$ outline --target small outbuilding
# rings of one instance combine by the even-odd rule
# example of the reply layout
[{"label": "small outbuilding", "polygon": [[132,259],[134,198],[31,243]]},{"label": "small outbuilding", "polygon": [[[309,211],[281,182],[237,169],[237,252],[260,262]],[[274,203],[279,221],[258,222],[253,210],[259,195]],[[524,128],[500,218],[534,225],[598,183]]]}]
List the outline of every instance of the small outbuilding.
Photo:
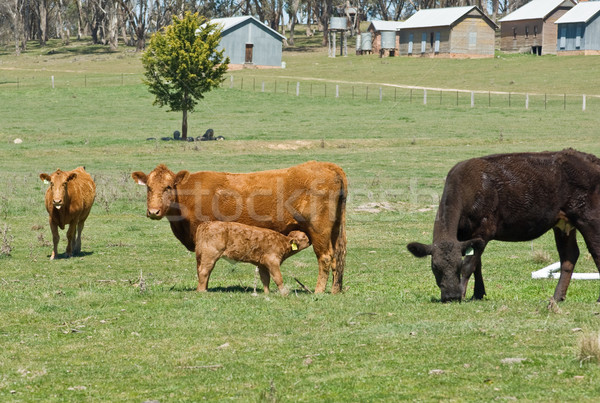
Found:
[{"label": "small outbuilding", "polygon": [[558,29],[557,50],[558,55],[600,55],[600,1],[582,2],[578,4],[556,21]]},{"label": "small outbuilding", "polygon": [[399,49],[401,55],[429,57],[449,57],[474,58],[493,57],[495,49],[495,31],[498,26],[476,6],[441,8],[420,10],[404,22],[400,28]]},{"label": "small outbuilding", "polygon": [[230,58],[230,64],[241,64],[257,66],[269,66],[280,67],[282,60],[282,48],[285,37],[276,31],[261,22],[252,16],[244,16],[240,17],[220,18],[213,19],[209,22],[219,25],[222,28],[221,39],[218,50],[225,49],[225,55]]},{"label": "small outbuilding", "polygon": [[381,55],[386,54],[390,56],[394,56],[398,50],[399,46],[399,38],[398,31],[404,22],[397,21],[372,21],[369,25],[367,31],[371,33],[372,43],[372,51]]},{"label": "small outbuilding", "polygon": [[540,55],[547,54],[556,54],[556,48],[557,28],[555,22],[572,8],[576,5],[574,0],[533,0],[499,20],[501,29],[500,51],[515,53],[531,53]]}]

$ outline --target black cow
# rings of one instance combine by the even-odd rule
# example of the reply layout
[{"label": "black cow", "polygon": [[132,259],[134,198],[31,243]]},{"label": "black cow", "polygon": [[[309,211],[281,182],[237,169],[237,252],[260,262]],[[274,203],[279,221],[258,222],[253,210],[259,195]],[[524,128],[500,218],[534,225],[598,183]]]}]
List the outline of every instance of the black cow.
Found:
[{"label": "black cow", "polygon": [[434,225],[433,244],[429,245],[414,242],[407,245],[408,250],[417,257],[432,256],[432,269],[441,292],[442,302],[464,299],[469,277],[475,272],[474,300],[483,298],[485,291],[481,268],[481,256],[487,243],[492,240],[509,241],[528,241],[536,238],[553,228],[561,265],[561,275],[554,294],[554,300],[563,301],[580,252],[576,240],[576,230],[580,231],[600,272],[600,158],[571,149],[556,152],[497,154],[463,161],[454,166],[448,174]]}]

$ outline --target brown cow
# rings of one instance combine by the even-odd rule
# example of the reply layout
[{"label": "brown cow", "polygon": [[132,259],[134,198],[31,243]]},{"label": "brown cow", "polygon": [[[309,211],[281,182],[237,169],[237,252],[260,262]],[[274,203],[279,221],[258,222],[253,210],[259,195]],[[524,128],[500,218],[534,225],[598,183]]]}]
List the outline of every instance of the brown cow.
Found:
[{"label": "brown cow", "polygon": [[[73,170],[65,172],[59,169],[51,175],[44,173],[40,174],[40,179],[51,184],[45,195],[45,205],[49,215],[49,220],[53,241],[53,251],[49,259],[57,258],[57,248],[59,240],[58,226],[62,230],[68,224],[66,258],[81,252],[81,234],[95,198],[95,184],[91,176],[86,172],[84,167],[79,167]],[[77,230],[77,238],[74,237]]]},{"label": "brown cow", "polygon": [[270,229],[254,227],[234,222],[209,221],[198,225],[196,236],[196,250],[198,282],[197,291],[206,291],[210,275],[218,259],[222,257],[236,261],[250,263],[258,267],[265,294],[269,292],[270,276],[274,280],[282,296],[290,293],[283,283],[280,266],[287,258],[310,246],[310,242],[305,233],[298,231],[292,231],[286,236]]},{"label": "brown cow", "polygon": [[600,271],[600,160],[594,156],[570,149],[557,152],[525,153],[492,155],[460,162],[449,171],[433,229],[433,244],[427,245],[414,242],[407,245],[409,251],[418,257],[432,255],[431,266],[441,293],[441,301],[460,300],[464,298],[469,277],[475,273],[474,300],[483,298],[485,291],[481,269],[481,256],[487,243],[492,240],[509,241],[525,241],[537,238],[552,228],[561,263],[561,274],[553,298],[557,301],[564,300],[579,253],[576,238],[576,230],[580,231],[597,266]]},{"label": "brown cow", "polygon": [[190,251],[196,250],[194,238],[198,224],[207,221],[232,221],[259,227],[268,228],[285,235],[294,230],[302,231],[308,235],[319,263],[319,273],[315,292],[324,292],[330,269],[333,273],[332,293],[341,292],[346,251],[345,212],[347,192],[347,182],[345,174],[340,167],[332,163],[311,161],[290,168],[242,174],[218,172],[202,172],[190,173],[184,170],[175,174],[164,165],[159,165],[147,175],[142,172],[133,172],[132,177],[137,183],[147,186],[147,216],[152,219],[160,219],[166,216],[177,239]]}]

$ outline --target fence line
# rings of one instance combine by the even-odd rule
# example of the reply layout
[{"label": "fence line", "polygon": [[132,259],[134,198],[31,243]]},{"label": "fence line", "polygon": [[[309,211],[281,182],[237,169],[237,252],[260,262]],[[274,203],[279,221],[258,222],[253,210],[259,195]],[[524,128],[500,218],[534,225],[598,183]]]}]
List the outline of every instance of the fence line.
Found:
[{"label": "fence line", "polygon": [[[384,83],[357,83],[341,81],[330,81],[324,79],[304,80],[285,80],[287,89],[291,85],[295,85],[296,89],[295,96],[303,96],[353,100],[362,98],[366,101],[374,101],[370,93],[374,88],[380,96],[376,98],[379,102],[388,101],[398,102],[403,101],[413,103],[415,95],[422,94],[422,105],[434,104],[437,96],[439,100],[439,105],[479,107],[506,107],[516,109],[534,110],[547,109],[578,110],[584,112],[590,109],[600,110],[600,95],[556,93],[513,92],[434,88],[430,87],[399,85]],[[277,80],[261,80],[261,92],[268,92],[277,93]],[[229,88],[243,90],[243,76],[236,86],[234,76],[230,76],[230,83]],[[335,85],[334,96],[327,92],[327,86]]]},{"label": "fence line", "polygon": [[[252,77],[252,86],[244,85],[244,76],[237,79],[231,74],[229,78],[224,81],[222,87],[247,91],[259,91],[265,93],[285,93],[289,95],[357,100],[362,99],[373,102],[404,102],[413,103],[416,96],[422,95],[422,105],[435,104],[450,106],[485,107],[504,107],[531,110],[559,110],[600,112],[600,95],[556,93],[512,92],[454,89],[384,83],[370,83],[300,77],[281,77],[269,80]],[[0,92],[15,88],[57,88],[100,87],[137,85],[142,82],[143,75],[126,73],[101,75],[97,74],[66,74],[57,72],[50,76],[27,76],[19,77],[6,82],[0,76]],[[371,93],[374,89],[380,95],[374,98]],[[328,86],[336,91],[328,91]]]}]

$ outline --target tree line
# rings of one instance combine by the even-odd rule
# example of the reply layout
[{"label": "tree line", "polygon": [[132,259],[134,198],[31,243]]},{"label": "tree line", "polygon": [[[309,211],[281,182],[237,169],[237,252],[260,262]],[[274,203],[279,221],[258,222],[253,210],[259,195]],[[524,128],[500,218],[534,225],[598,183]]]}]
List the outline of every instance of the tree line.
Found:
[{"label": "tree line", "polygon": [[183,16],[185,12],[199,13],[209,19],[245,15],[252,15],[287,37],[287,45],[293,45],[295,24],[306,24],[306,35],[311,36],[319,31],[323,37],[323,46],[327,44],[327,32],[330,17],[349,15],[346,11],[352,8],[357,12],[356,24],[366,20],[399,20],[407,18],[417,10],[431,8],[476,5],[494,19],[523,5],[530,0],[323,0],[158,0],[0,0],[0,44],[13,44],[17,54],[27,49],[27,43],[33,40],[44,46],[49,39],[60,38],[66,45],[74,38],[90,37],[94,44],[108,45],[111,50],[116,50],[120,42],[141,50],[145,48],[146,40],[151,34],[170,24],[173,16]]}]

